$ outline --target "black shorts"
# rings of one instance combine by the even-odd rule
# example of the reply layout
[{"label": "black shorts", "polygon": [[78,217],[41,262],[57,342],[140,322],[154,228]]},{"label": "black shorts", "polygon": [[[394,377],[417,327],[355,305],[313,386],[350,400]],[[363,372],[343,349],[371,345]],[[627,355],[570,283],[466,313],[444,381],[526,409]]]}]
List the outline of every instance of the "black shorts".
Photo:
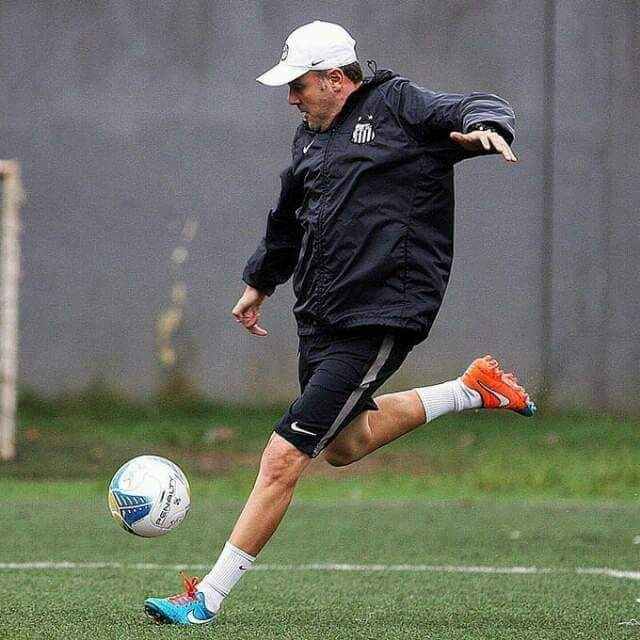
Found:
[{"label": "black shorts", "polygon": [[275,431],[301,451],[311,457],[317,456],[353,419],[365,410],[377,410],[372,394],[399,368],[415,344],[414,335],[408,332],[375,327],[340,331],[328,331],[300,337],[299,364],[299,380],[302,394],[290,407],[275,427]]}]

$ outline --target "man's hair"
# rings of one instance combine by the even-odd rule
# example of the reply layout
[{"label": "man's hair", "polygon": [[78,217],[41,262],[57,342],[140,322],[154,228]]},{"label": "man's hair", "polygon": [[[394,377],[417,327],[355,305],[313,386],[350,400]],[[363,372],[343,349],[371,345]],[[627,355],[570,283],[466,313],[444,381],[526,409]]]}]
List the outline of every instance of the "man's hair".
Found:
[{"label": "man's hair", "polygon": [[[363,79],[363,72],[359,62],[356,61],[347,65],[340,67],[344,74],[349,80],[355,84],[360,83]],[[320,77],[325,77],[328,71],[319,71]]]},{"label": "man's hair", "polygon": [[348,79],[357,84],[363,80],[363,71],[358,61],[346,65],[340,68]]}]

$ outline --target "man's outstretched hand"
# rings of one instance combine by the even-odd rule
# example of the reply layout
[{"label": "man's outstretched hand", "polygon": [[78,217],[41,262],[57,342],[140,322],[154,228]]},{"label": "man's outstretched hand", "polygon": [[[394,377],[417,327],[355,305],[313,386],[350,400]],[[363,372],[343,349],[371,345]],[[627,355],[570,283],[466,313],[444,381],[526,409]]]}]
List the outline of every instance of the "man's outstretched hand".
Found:
[{"label": "man's outstretched hand", "polygon": [[260,317],[260,307],[266,296],[265,294],[250,286],[247,286],[242,296],[238,301],[232,311],[233,316],[235,317],[237,322],[241,323],[248,331],[257,336],[265,336],[269,333],[259,325]]},{"label": "man's outstretched hand", "polygon": [[450,132],[450,139],[459,144],[466,149],[470,151],[494,151],[502,155],[505,161],[515,163],[517,159],[506,140],[497,132],[485,130],[476,130],[465,134],[458,132]]}]

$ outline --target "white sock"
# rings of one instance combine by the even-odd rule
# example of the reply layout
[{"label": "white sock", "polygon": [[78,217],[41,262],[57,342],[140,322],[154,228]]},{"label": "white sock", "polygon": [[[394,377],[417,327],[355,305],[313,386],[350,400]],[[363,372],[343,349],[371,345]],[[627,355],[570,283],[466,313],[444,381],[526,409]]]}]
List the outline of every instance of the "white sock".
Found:
[{"label": "white sock", "polygon": [[457,379],[432,386],[415,389],[424,405],[426,417],[426,421],[429,422],[447,413],[454,412],[459,412],[467,409],[478,408],[482,408],[482,402],[480,394],[474,390],[468,387],[462,382],[461,377]]},{"label": "white sock", "polygon": [[202,580],[196,589],[204,594],[206,608],[214,614],[219,610],[224,599],[246,571],[251,568],[255,560],[254,557],[239,549],[227,541],[213,568]]}]

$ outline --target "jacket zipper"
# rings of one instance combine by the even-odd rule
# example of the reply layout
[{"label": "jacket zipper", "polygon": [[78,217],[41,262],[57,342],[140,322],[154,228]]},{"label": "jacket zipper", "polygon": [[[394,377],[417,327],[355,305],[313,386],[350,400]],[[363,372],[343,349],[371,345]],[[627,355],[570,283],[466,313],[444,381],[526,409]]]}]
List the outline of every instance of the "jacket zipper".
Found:
[{"label": "jacket zipper", "polygon": [[322,239],[323,227],[323,218],[325,211],[329,185],[328,171],[328,163],[329,151],[336,134],[341,126],[348,118],[359,100],[355,100],[352,104],[348,106],[348,110],[340,114],[333,127],[331,127],[330,132],[324,151],[321,173],[323,187],[322,198],[322,203],[318,215],[317,248],[318,252],[317,255],[321,256],[321,267],[319,271],[318,285],[317,286],[318,296],[317,311],[316,316],[321,319],[322,315],[318,312],[324,311],[323,306],[324,295],[328,284],[328,274],[325,263],[325,258]]}]

